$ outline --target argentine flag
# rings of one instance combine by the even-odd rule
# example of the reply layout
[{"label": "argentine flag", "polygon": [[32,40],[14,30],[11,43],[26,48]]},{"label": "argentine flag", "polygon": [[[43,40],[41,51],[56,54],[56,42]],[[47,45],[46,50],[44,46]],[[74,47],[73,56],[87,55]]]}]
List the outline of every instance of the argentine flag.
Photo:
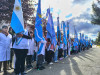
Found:
[{"label": "argentine flag", "polygon": [[21,0],[15,0],[15,2],[12,16],[11,22],[11,26],[14,31],[16,32],[14,33],[19,33],[24,31],[24,24],[23,15],[21,3]]}]

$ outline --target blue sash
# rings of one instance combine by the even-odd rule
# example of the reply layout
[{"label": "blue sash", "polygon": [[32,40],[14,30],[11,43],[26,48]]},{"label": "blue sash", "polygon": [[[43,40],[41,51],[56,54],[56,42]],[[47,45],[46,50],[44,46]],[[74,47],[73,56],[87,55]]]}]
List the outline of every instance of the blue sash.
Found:
[{"label": "blue sash", "polygon": [[[18,45],[21,41],[23,38],[21,37],[17,39],[19,40],[16,41],[16,45]],[[26,32],[23,33],[26,34]]]}]

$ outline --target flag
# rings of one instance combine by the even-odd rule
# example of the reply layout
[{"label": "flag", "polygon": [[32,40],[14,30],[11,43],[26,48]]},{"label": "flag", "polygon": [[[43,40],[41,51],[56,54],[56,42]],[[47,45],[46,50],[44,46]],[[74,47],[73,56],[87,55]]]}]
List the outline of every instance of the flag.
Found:
[{"label": "flag", "polygon": [[45,16],[48,16],[48,20],[46,28],[47,32],[47,36],[46,37],[51,39],[52,37],[52,26],[51,19],[50,8],[48,8],[47,11],[47,15]]},{"label": "flag", "polygon": [[76,41],[78,42],[78,35],[76,29],[74,29],[75,31],[75,35],[74,33],[75,37],[74,36],[75,40]]},{"label": "flag", "polygon": [[65,30],[66,26],[64,21],[62,21],[63,29],[63,41],[66,46],[67,44],[66,34]]},{"label": "flag", "polygon": [[59,43],[61,40],[61,34],[59,24],[59,17],[57,17],[57,38]]},{"label": "flag", "polygon": [[24,24],[23,15],[21,3],[21,0],[15,0],[14,9],[13,10],[11,22],[11,25],[12,29],[16,32],[14,33],[19,33],[24,31]]},{"label": "flag", "polygon": [[69,22],[67,22],[67,39],[69,39]]},{"label": "flag", "polygon": [[42,25],[42,21],[41,8],[41,0],[38,0],[38,5],[36,17],[35,26],[35,40],[38,42],[42,40],[43,34]]},{"label": "flag", "polygon": [[53,43],[55,47],[57,43],[56,38],[56,34],[55,33],[53,20],[52,13],[51,15],[51,19],[52,31],[52,45]]}]

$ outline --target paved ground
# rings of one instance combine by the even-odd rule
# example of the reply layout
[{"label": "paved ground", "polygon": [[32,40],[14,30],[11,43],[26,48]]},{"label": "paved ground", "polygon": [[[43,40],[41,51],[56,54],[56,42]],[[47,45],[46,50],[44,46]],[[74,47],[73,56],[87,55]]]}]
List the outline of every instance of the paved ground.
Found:
[{"label": "paved ground", "polygon": [[[59,63],[55,63],[52,65],[47,65],[45,64],[46,69],[41,71],[35,70],[36,69],[27,70],[28,74],[26,75],[100,75],[100,48],[98,48],[94,46],[93,48],[80,53],[75,55],[72,55],[72,56],[62,60],[63,61],[59,61]],[[12,71],[8,71],[12,74],[9,75],[13,75],[15,74],[11,73],[13,70]],[[1,75],[2,75],[2,73],[0,74]]]}]

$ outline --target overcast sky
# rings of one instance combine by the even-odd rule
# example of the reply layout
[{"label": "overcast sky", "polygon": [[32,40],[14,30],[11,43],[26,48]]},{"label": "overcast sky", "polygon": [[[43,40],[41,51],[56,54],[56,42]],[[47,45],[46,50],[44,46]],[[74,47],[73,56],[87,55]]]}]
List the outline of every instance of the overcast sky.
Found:
[{"label": "overcast sky", "polygon": [[[88,35],[88,37],[93,39],[94,40],[96,39],[98,31],[100,30],[100,26],[96,26],[92,25],[90,21],[91,21],[91,17],[92,11],[91,6],[94,0],[40,0],[42,1],[41,8],[43,14],[46,15],[43,13],[46,13],[47,7],[48,9],[50,5],[51,11],[53,14],[53,19],[55,23],[54,22],[55,26],[55,30],[56,28],[56,23],[58,14],[59,12],[60,22],[63,21],[68,21],[70,18],[70,30],[71,38],[74,33],[74,30],[73,32],[74,28],[73,25],[77,26],[75,27],[78,33],[81,33],[79,32],[86,34],[84,35]],[[72,15],[71,17],[67,17],[70,16],[71,13]]]}]

